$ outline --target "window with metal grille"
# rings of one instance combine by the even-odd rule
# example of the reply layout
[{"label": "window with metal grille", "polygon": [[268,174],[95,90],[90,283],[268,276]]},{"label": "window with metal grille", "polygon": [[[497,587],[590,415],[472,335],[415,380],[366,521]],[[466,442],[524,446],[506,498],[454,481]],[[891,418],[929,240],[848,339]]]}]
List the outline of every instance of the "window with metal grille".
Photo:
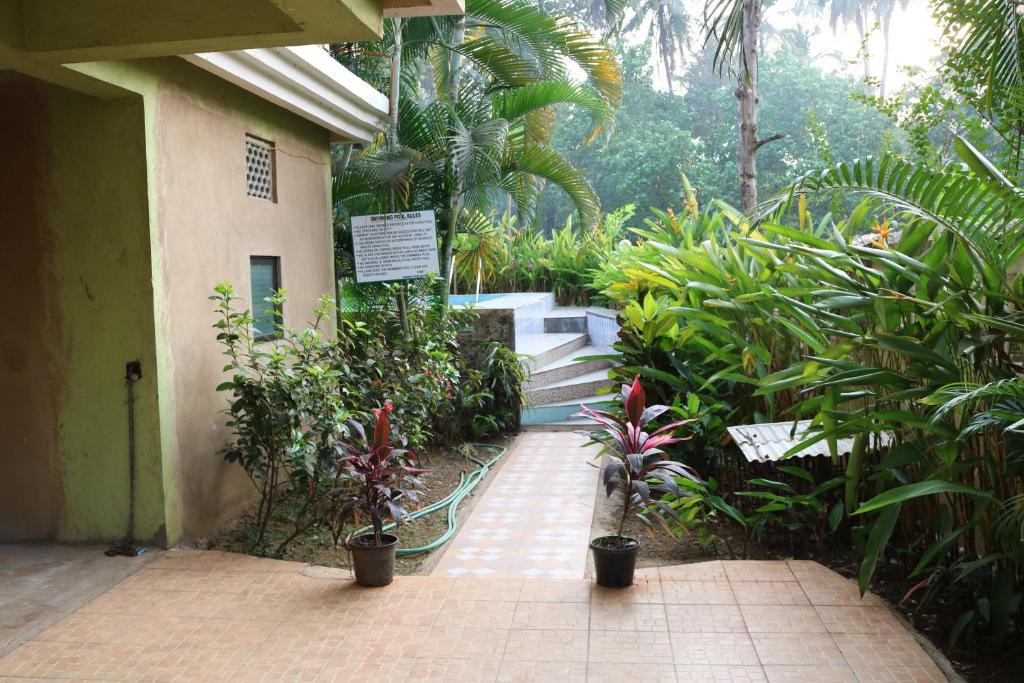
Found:
[{"label": "window with metal grille", "polygon": [[275,178],[276,164],[274,144],[246,134],[245,142],[247,195],[276,202],[276,187]]},{"label": "window with metal grille", "polygon": [[264,340],[279,338],[277,323],[282,320],[282,310],[280,305],[276,305],[267,301],[281,286],[280,258],[268,256],[250,256],[250,278],[253,326],[253,335],[256,340]]}]

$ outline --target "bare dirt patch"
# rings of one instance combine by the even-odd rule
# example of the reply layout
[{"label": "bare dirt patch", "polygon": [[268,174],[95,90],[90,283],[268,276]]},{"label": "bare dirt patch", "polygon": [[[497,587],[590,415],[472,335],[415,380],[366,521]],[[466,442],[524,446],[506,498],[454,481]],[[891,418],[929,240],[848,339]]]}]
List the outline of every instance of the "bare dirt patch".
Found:
[{"label": "bare dirt patch", "polygon": [[[421,496],[420,507],[425,507],[448,496],[459,486],[460,478],[479,467],[454,449],[431,452],[421,460],[424,467],[429,467],[431,471],[422,476],[426,489]],[[296,539],[287,547],[282,559],[305,562],[313,565],[342,568],[350,568],[349,552],[341,545],[335,547],[330,529],[315,527]],[[447,527],[447,512],[441,510],[405,524],[392,532],[400,537],[399,547],[418,547],[426,545],[442,535]],[[253,518],[247,515],[222,530],[204,546],[208,548],[243,553],[250,553],[253,530]],[[268,525],[266,547],[274,548],[291,533],[292,523],[289,514],[293,514],[296,506],[291,500],[280,507],[281,514]],[[436,562],[442,548],[431,553],[397,558],[396,573],[403,575],[427,573]],[[493,467],[487,476],[459,506],[457,521],[462,523],[489,483],[498,467]],[[485,461],[494,456],[490,451],[480,451],[476,457]],[[356,529],[348,524],[343,530],[342,539]],[[508,445],[503,440],[496,445]]]}]

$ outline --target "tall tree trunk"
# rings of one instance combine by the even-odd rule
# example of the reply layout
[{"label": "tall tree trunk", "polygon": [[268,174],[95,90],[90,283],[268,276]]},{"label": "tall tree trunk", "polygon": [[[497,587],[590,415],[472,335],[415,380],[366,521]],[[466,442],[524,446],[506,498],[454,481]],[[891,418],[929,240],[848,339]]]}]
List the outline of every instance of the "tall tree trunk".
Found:
[{"label": "tall tree trunk", "polygon": [[867,19],[867,9],[857,9],[856,27],[857,26],[860,39],[860,48],[863,52],[863,78],[866,80],[871,77],[871,64],[870,53],[867,41]]},{"label": "tall tree trunk", "polygon": [[738,84],[735,94],[739,103],[739,143],[737,153],[737,164],[739,175],[740,203],[742,211],[749,211],[757,205],[758,199],[756,155],[761,147],[770,142],[786,137],[786,133],[777,133],[764,139],[758,138],[758,65],[762,11],[762,0],[743,0],[743,39]]},{"label": "tall tree trunk", "polygon": [[742,63],[739,70],[739,81],[735,94],[739,102],[739,114],[740,120],[737,162],[739,177],[741,210],[747,211],[755,207],[758,201],[756,155],[758,148],[757,128],[758,124],[758,42],[761,17],[761,0],[743,0],[743,40],[741,48]]},{"label": "tall tree trunk", "polygon": [[[452,255],[454,239],[457,228],[459,207],[459,195],[461,191],[461,178],[453,177],[450,188],[448,220],[443,238],[441,267],[442,291],[441,303],[446,312],[453,273]],[[449,62],[449,70],[448,99],[453,107],[458,102],[459,92],[459,83],[462,55],[453,50]],[[465,37],[466,22],[464,16],[460,16],[456,21],[453,37],[453,46],[457,47],[463,44]],[[457,176],[458,171],[453,168],[452,172],[453,176]]]},{"label": "tall tree trunk", "polygon": [[891,42],[891,37],[890,33],[892,17],[895,6],[895,2],[885,4],[882,8],[882,14],[880,19],[884,43],[882,63],[882,69],[880,79],[880,96],[884,98],[887,92],[887,79],[889,67]]},{"label": "tall tree trunk", "polygon": [[[389,123],[387,135],[387,142],[389,151],[393,151],[397,147],[402,55],[402,20],[399,16],[393,19],[393,52],[391,57],[390,70],[389,97]],[[396,299],[401,330],[406,337],[410,333],[408,318],[405,285],[399,284],[396,294]],[[390,189],[390,212],[397,212],[397,205],[394,190]]]},{"label": "tall tree trunk", "polygon": [[[458,101],[459,93],[459,79],[462,60],[462,55],[454,50],[451,53],[449,63],[449,74],[448,97],[449,101],[454,105]],[[454,28],[453,39],[453,47],[461,47],[464,42],[465,37],[466,23],[464,16],[460,16],[457,20]]]},{"label": "tall tree trunk", "polygon": [[389,110],[388,145],[389,149],[393,150],[397,142],[401,72],[402,42],[402,18],[393,18],[394,45],[390,65],[389,102]]}]

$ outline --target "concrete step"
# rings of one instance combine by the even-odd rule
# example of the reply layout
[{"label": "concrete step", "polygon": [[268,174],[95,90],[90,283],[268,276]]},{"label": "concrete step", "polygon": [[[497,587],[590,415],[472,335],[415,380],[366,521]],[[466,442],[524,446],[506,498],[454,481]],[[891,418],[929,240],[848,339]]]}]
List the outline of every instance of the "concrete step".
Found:
[{"label": "concrete step", "polygon": [[571,417],[579,412],[581,403],[596,409],[605,409],[613,405],[619,397],[615,394],[607,394],[605,395],[595,395],[562,401],[558,401],[543,405],[531,405],[522,411],[522,425],[524,429],[536,425],[559,424],[571,423],[582,428],[588,425],[593,426],[591,421]]},{"label": "concrete step", "polygon": [[613,363],[609,360],[577,360],[578,358],[603,354],[602,350],[590,344],[574,352],[536,369],[531,373],[528,388],[539,387],[582,375],[598,370],[612,367]]},{"label": "concrete step", "polygon": [[587,332],[587,316],[585,308],[575,307],[556,307],[545,315],[543,323],[544,333],[576,333]]},{"label": "concrete step", "polygon": [[609,379],[606,367],[588,373],[539,386],[531,383],[526,392],[528,403],[535,405],[544,405],[556,402],[576,400],[597,394],[601,389],[614,385],[616,381]]},{"label": "concrete step", "polygon": [[525,356],[525,363],[530,372],[567,356],[587,346],[590,337],[585,333],[556,333],[552,334],[534,334],[516,335],[516,352]]}]

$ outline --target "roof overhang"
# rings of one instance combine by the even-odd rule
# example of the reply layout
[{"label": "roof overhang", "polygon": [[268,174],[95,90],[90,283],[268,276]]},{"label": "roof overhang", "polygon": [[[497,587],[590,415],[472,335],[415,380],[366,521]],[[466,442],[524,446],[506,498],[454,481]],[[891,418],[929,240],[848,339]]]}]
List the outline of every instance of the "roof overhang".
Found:
[{"label": "roof overhang", "polygon": [[465,13],[465,0],[384,0],[383,15],[388,18],[401,17],[439,16],[456,15],[461,15]]},{"label": "roof overhang", "polygon": [[0,0],[0,44],[28,58],[42,62],[62,64],[77,62],[115,60],[241,49],[373,40],[381,35],[383,27],[383,6],[381,0]]},{"label": "roof overhang", "polygon": [[368,143],[385,127],[388,110],[388,99],[342,66],[320,46],[302,46],[205,53],[183,56],[187,61],[330,131],[334,140],[343,142]]}]

